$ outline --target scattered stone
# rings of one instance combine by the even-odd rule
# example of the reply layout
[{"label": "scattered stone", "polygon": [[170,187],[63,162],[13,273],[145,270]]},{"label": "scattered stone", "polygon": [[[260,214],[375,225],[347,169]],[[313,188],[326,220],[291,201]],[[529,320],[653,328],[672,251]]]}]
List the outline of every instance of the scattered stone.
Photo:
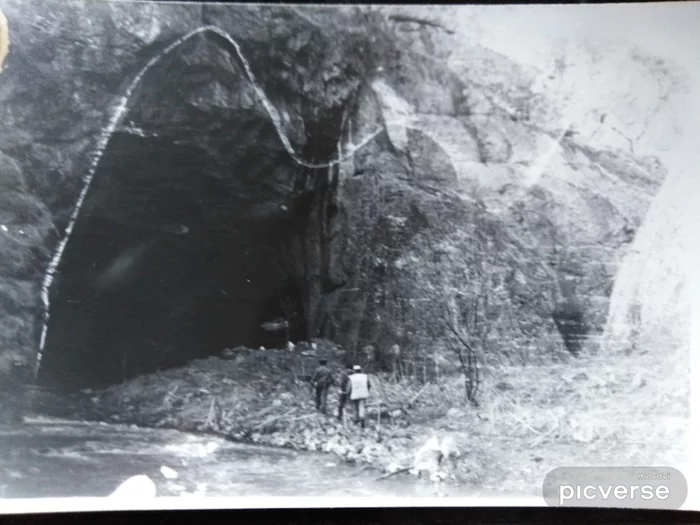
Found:
[{"label": "scattered stone", "polygon": [[513,386],[510,384],[506,382],[499,382],[496,386],[495,388],[500,391],[508,391],[513,390]]},{"label": "scattered stone", "polygon": [[423,472],[431,472],[437,470],[441,456],[440,441],[437,436],[431,436],[416,453],[414,457],[412,470],[414,474],[419,475]]},{"label": "scattered stone", "polygon": [[461,457],[461,455],[456,443],[456,442],[452,436],[448,436],[440,440],[440,450],[442,454],[443,460],[457,458]]},{"label": "scattered stone", "polygon": [[387,465],[383,470],[387,473],[393,473],[403,469],[404,467],[398,463],[392,462]]},{"label": "scattered stone", "polygon": [[454,469],[456,465],[456,461],[461,455],[453,438],[448,436],[441,439],[437,436],[433,434],[415,454],[411,472],[415,475],[421,476],[426,473],[430,479],[434,481],[443,479],[448,475],[444,470],[449,468]]},{"label": "scattered stone", "polygon": [[457,408],[453,407],[447,411],[446,416],[447,418],[452,419],[453,419],[457,418],[462,415],[462,411]]},{"label": "scattered stone", "polygon": [[172,469],[166,466],[160,466],[160,471],[163,475],[165,477],[168,479],[177,479],[178,477],[178,473]]}]

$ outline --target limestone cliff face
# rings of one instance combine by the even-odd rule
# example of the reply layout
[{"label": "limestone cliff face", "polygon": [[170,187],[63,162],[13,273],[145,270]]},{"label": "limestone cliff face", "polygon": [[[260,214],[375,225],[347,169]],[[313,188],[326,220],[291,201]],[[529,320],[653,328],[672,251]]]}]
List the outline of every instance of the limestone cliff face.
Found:
[{"label": "limestone cliff face", "polygon": [[[574,353],[594,346],[605,325],[609,299],[618,265],[665,174],[658,164],[633,158],[619,151],[593,150],[571,137],[528,125],[495,108],[483,113],[465,101],[460,90],[438,89],[428,86],[446,72],[433,70],[430,75],[413,75],[410,81],[385,75],[375,79],[361,97],[357,114],[360,122],[351,122],[347,129],[360,131],[373,120],[386,126],[387,134],[343,166],[337,182],[344,226],[336,229],[354,233],[330,242],[346,257],[342,267],[355,269],[347,283],[324,298],[327,305],[324,335],[345,338],[350,347],[372,343],[387,349],[394,341],[425,346],[428,324],[438,322],[433,303],[448,299],[437,291],[447,276],[467,290],[476,281],[491,299],[487,314],[495,330],[489,352],[531,360],[547,359],[565,348]],[[432,92],[431,107],[425,107],[424,92]],[[471,274],[464,266],[482,270]],[[413,63],[421,62],[420,56],[412,56]],[[445,78],[439,84],[449,86]]]},{"label": "limestone cliff face", "polygon": [[[310,9],[84,2],[54,2],[49,16],[46,1],[3,0],[0,7],[8,19],[12,44],[0,80],[0,168],[2,174],[0,283],[4,369],[15,359],[31,363],[37,352],[44,311],[40,295],[43,276],[68,224],[96,154],[99,160],[50,289],[51,314],[43,366],[46,381],[66,385],[113,382],[124,376],[173,365],[238,344],[279,344],[258,326],[276,317],[288,317],[292,338],[328,337],[352,349],[371,343],[383,348],[398,342],[421,349],[431,342],[431,306],[445,300],[444,289],[481,290],[488,298],[487,316],[493,328],[486,350],[505,359],[548,358],[566,348],[575,354],[603,328],[616,267],[664,176],[662,168],[615,151],[594,150],[570,136],[515,120],[458,72],[396,42],[376,18],[353,8]],[[114,107],[129,89],[131,94],[117,123]],[[183,36],[204,26],[214,27],[183,40]],[[100,144],[110,124],[115,131]]]},{"label": "limestone cliff face", "polygon": [[[1,8],[8,19],[12,43],[0,84],[2,183],[21,197],[3,192],[3,250],[2,283],[6,347],[4,367],[12,361],[32,362],[36,356],[44,310],[39,291],[52,254],[56,253],[88,175],[94,175],[53,279],[45,370],[56,370],[64,383],[76,372],[102,380],[176,363],[238,344],[268,344],[259,324],[281,314],[280,297],[299,304],[301,296],[289,274],[295,265],[278,254],[295,224],[294,194],[307,192],[301,178],[315,179],[316,169],[307,173],[290,157],[290,151],[312,163],[322,163],[335,154],[339,113],[377,58],[365,37],[348,20],[352,10],[335,9],[331,17],[320,9],[315,20],[288,9],[261,7],[180,6],[101,2],[47,2],[6,1]],[[292,336],[303,337],[304,326],[292,329]],[[275,123],[265,102],[276,111]],[[185,39],[190,32],[212,27]],[[304,322],[299,310],[297,324]]]}]

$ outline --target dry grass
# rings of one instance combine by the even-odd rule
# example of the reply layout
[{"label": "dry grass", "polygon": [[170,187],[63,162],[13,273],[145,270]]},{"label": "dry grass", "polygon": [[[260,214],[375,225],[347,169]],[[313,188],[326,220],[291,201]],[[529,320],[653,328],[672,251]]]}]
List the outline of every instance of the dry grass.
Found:
[{"label": "dry grass", "polygon": [[[122,420],[194,430],[211,430],[211,417],[218,417],[217,430],[235,437],[286,446],[346,454],[357,445],[377,449],[371,458],[377,467],[406,464],[432,433],[454,436],[462,453],[458,477],[465,483],[481,489],[536,495],[547,472],[557,467],[569,465],[662,465],[682,467],[689,411],[689,360],[686,350],[632,356],[614,355],[583,358],[561,365],[498,368],[484,374],[479,408],[465,404],[461,377],[455,375],[427,385],[408,381],[395,381],[383,374],[373,376],[374,389],[369,409],[369,432],[363,433],[351,426],[346,429],[333,419],[315,415],[310,387],[303,379],[315,366],[315,359],[280,350],[246,350],[238,360],[226,361],[213,358],[193,362],[187,367],[138,378],[104,392],[100,406],[111,408]],[[403,417],[377,417],[378,409],[399,407],[414,397],[414,404]],[[332,393],[329,399],[331,413],[336,407],[336,395]],[[369,445],[376,438],[382,445]],[[216,403],[218,414],[211,413]]]},{"label": "dry grass", "polygon": [[[686,350],[678,349],[664,355],[660,353],[635,356],[600,356],[580,359],[570,364],[538,367],[502,367],[484,379],[480,409],[455,408],[445,417],[432,423],[433,427],[455,434],[467,456],[463,468],[467,478],[482,486],[506,492],[530,486],[537,490],[547,472],[557,467],[569,465],[668,465],[682,469],[688,446],[689,390],[689,356]],[[442,393],[432,392],[436,403],[454,406],[461,396],[460,380],[452,380]]]}]

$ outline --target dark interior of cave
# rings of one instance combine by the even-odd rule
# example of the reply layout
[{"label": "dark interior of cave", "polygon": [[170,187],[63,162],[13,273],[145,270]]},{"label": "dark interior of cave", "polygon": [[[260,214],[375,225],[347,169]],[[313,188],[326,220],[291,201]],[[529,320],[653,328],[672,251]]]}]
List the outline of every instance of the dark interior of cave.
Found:
[{"label": "dark interior of cave", "polygon": [[[283,316],[281,301],[288,298],[299,304],[298,291],[286,285],[288,276],[280,248],[288,237],[285,213],[278,203],[285,197],[269,190],[262,179],[258,185],[254,179],[284,160],[265,157],[218,166],[212,155],[190,145],[175,147],[172,141],[120,135],[115,137],[103,161],[66,249],[52,291],[52,310],[41,376],[44,385],[85,387],[114,383],[132,375],[181,364],[191,359],[220,353],[222,349],[239,345],[255,346],[281,344],[286,334],[266,332],[259,327],[262,322]],[[304,323],[295,323],[290,338],[304,338]]]},{"label": "dark interior of cave", "polygon": [[[282,255],[296,222],[289,202],[297,172],[268,118],[249,107],[210,109],[186,102],[216,81],[233,93],[242,88],[240,71],[206,66],[194,69],[180,54],[146,76],[125,120],[133,127],[115,132],[103,155],[50,290],[51,306],[48,333],[38,381],[44,385],[64,389],[107,386],[132,376],[182,364],[239,345],[268,347],[306,338],[300,291],[290,273],[293,265]],[[260,324],[289,315],[289,304],[295,310],[289,331],[265,331]],[[209,46],[208,53],[221,60],[222,49],[210,43],[198,41],[197,46]]]},{"label": "dark interior of cave", "polygon": [[588,330],[582,314],[578,309],[569,306],[557,309],[553,314],[553,319],[567,350],[574,356],[579,355],[588,336]]}]

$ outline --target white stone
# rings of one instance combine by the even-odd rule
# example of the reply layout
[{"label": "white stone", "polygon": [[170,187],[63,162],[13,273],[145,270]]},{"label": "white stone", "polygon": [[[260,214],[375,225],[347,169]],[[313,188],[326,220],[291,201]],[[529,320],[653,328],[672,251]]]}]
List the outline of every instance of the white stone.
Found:
[{"label": "white stone", "polygon": [[157,491],[155,483],[146,475],[135,475],[125,481],[111,493],[109,497],[124,498],[134,499],[151,498],[157,496]]},{"label": "white stone", "polygon": [[161,466],[160,471],[163,475],[165,477],[168,479],[177,479],[178,477],[178,473],[172,469],[166,466]]},{"label": "white stone", "polygon": [[456,443],[453,437],[447,436],[440,441],[440,449],[442,453],[444,458],[449,458],[460,457],[460,453]]},{"label": "white stone", "polygon": [[438,467],[438,462],[441,455],[440,444],[439,438],[436,436],[431,436],[417,452],[414,457],[413,468],[419,473],[423,471],[434,472]]}]

